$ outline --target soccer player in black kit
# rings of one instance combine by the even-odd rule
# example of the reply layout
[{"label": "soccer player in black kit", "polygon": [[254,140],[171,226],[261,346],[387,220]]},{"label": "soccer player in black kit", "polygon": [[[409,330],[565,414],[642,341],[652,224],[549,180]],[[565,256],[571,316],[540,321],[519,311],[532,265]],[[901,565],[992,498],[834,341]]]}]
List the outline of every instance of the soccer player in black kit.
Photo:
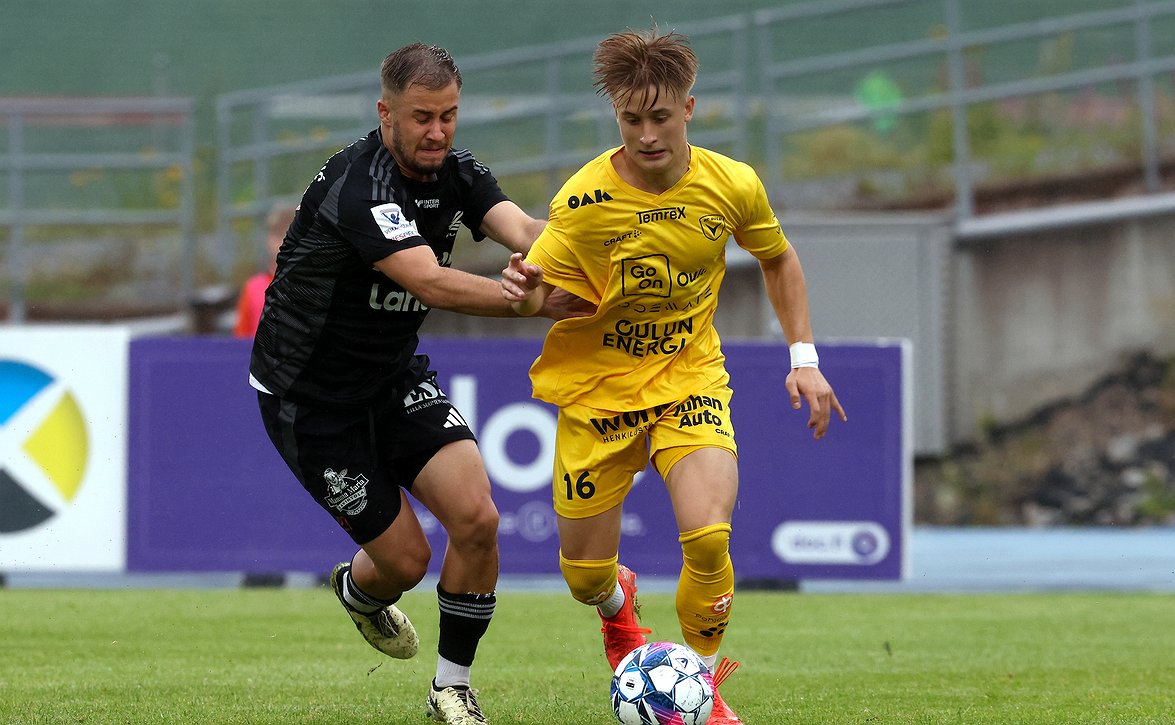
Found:
[{"label": "soccer player in black kit", "polygon": [[[450,259],[459,224],[468,227],[477,242],[488,236],[513,252],[526,252],[543,227],[504,195],[490,171],[465,150],[452,150],[462,79],[453,58],[442,48],[416,43],[393,52],[382,62],[378,129],[332,156],[309,184],[281,248],[252,351],[250,376],[269,438],[302,485],[361,548],[350,561],[337,565],[329,577],[333,590],[363,636],[373,647],[394,658],[412,658],[419,645],[414,627],[394,603],[424,578],[432,551],[405,494],[409,491],[446,529],[448,540],[437,588],[440,617],[437,672],[427,699],[427,712],[434,720],[457,725],[487,723],[470,682],[470,667],[494,610],[498,570],[497,513],[474,435],[439,386],[426,356],[416,354],[418,330],[431,307],[484,316],[515,316],[495,280],[451,269]],[[588,304],[566,294],[554,300],[543,313],[554,319],[591,314]]]}]

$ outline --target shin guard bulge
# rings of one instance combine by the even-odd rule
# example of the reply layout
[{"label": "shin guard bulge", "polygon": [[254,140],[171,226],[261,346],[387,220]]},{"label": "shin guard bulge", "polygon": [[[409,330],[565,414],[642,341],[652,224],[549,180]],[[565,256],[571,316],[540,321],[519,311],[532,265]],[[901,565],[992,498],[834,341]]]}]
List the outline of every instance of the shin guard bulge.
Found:
[{"label": "shin guard bulge", "polygon": [[704,656],[715,654],[718,650],[729,619],[734,592],[734,570],[729,554],[730,524],[719,523],[681,533],[679,537],[682,546],[683,564],[676,595],[676,608],[685,644]]},{"label": "shin guard bulge", "polygon": [[560,569],[574,599],[588,605],[597,606],[611,595],[617,584],[618,556],[603,560],[572,560],[565,558],[560,551]]}]

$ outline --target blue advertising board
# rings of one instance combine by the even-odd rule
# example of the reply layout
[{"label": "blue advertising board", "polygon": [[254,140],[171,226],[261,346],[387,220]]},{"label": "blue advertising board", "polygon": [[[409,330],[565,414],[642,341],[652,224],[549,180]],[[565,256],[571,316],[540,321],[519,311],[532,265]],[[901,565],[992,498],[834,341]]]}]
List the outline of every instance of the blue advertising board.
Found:
[{"label": "blue advertising board", "polygon": [[[725,343],[724,348],[735,394],[730,408],[740,453],[740,490],[733,518],[731,549],[739,579],[781,581],[812,579],[896,579],[904,576],[911,472],[906,347],[897,341],[868,344],[821,343],[821,367],[848,413],[849,423],[833,422],[826,438],[815,442],[806,427],[808,410],[793,411],[784,388],[788,356],[782,343]],[[248,342],[225,338],[141,338],[131,342],[128,483],[128,570],[137,571],[319,572],[352,554],[355,547],[292,477],[266,438],[257,410],[256,393],[247,385]],[[558,545],[550,496],[556,409],[531,398],[527,370],[540,349],[538,339],[427,339],[419,349],[430,356],[444,389],[477,434],[499,512],[502,574],[558,574]],[[676,527],[662,480],[650,468],[640,475],[624,506],[621,560],[644,574],[677,576],[681,560]],[[444,551],[444,532],[425,510],[416,508],[435,552]]]}]

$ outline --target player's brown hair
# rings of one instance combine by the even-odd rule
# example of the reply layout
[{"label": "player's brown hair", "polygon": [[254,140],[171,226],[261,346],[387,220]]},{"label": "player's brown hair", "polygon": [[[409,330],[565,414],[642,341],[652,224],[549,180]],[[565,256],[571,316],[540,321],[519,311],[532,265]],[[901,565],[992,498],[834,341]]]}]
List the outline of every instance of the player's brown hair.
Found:
[{"label": "player's brown hair", "polygon": [[630,29],[607,37],[598,44],[594,54],[594,85],[598,94],[606,96],[616,105],[624,105],[636,94],[642,94],[652,86],[656,92],[644,100],[648,109],[656,104],[660,93],[665,92],[676,98],[685,98],[696,81],[698,62],[685,35],[672,31],[661,35],[655,26],[649,30],[635,31]]},{"label": "player's brown hair", "polygon": [[455,81],[459,90],[462,85],[462,76],[453,58],[448,51],[441,47],[417,42],[400,48],[386,56],[381,67],[381,90],[384,97],[402,94],[410,85],[417,84],[431,90],[440,90]]}]

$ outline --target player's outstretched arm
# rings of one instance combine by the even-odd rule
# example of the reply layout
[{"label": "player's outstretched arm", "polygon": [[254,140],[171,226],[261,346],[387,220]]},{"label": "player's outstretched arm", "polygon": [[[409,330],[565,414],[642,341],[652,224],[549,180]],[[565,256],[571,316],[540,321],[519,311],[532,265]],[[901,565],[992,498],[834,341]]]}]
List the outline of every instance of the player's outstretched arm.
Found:
[{"label": "player's outstretched arm", "polygon": [[496,317],[512,317],[518,315],[502,297],[499,284],[489,278],[442,266],[437,261],[432,249],[425,244],[393,253],[374,264],[377,268],[427,306],[473,315]]},{"label": "player's outstretched arm", "polygon": [[[516,253],[526,254],[546,226],[546,220],[532,218],[511,201],[502,201],[495,205],[486,215],[480,228],[489,237]],[[591,316],[597,311],[595,305],[561,288],[542,283],[537,290],[544,296],[532,313],[529,303],[511,306],[516,314],[525,316],[538,315],[555,320]],[[513,274],[507,278],[509,267],[503,273],[502,295],[511,303],[522,302],[522,296],[508,290],[507,283],[514,281]]]},{"label": "player's outstretched arm", "polygon": [[833,411],[837,413],[842,422],[847,422],[847,417],[832,388],[818,368],[818,358],[814,347],[808,307],[806,281],[797,254],[790,246],[783,254],[760,262],[768,296],[792,351],[791,370],[785,383],[793,409],[800,409],[805,400],[808,404],[810,413],[807,427],[812,430],[815,439],[820,440],[827,431]]}]

